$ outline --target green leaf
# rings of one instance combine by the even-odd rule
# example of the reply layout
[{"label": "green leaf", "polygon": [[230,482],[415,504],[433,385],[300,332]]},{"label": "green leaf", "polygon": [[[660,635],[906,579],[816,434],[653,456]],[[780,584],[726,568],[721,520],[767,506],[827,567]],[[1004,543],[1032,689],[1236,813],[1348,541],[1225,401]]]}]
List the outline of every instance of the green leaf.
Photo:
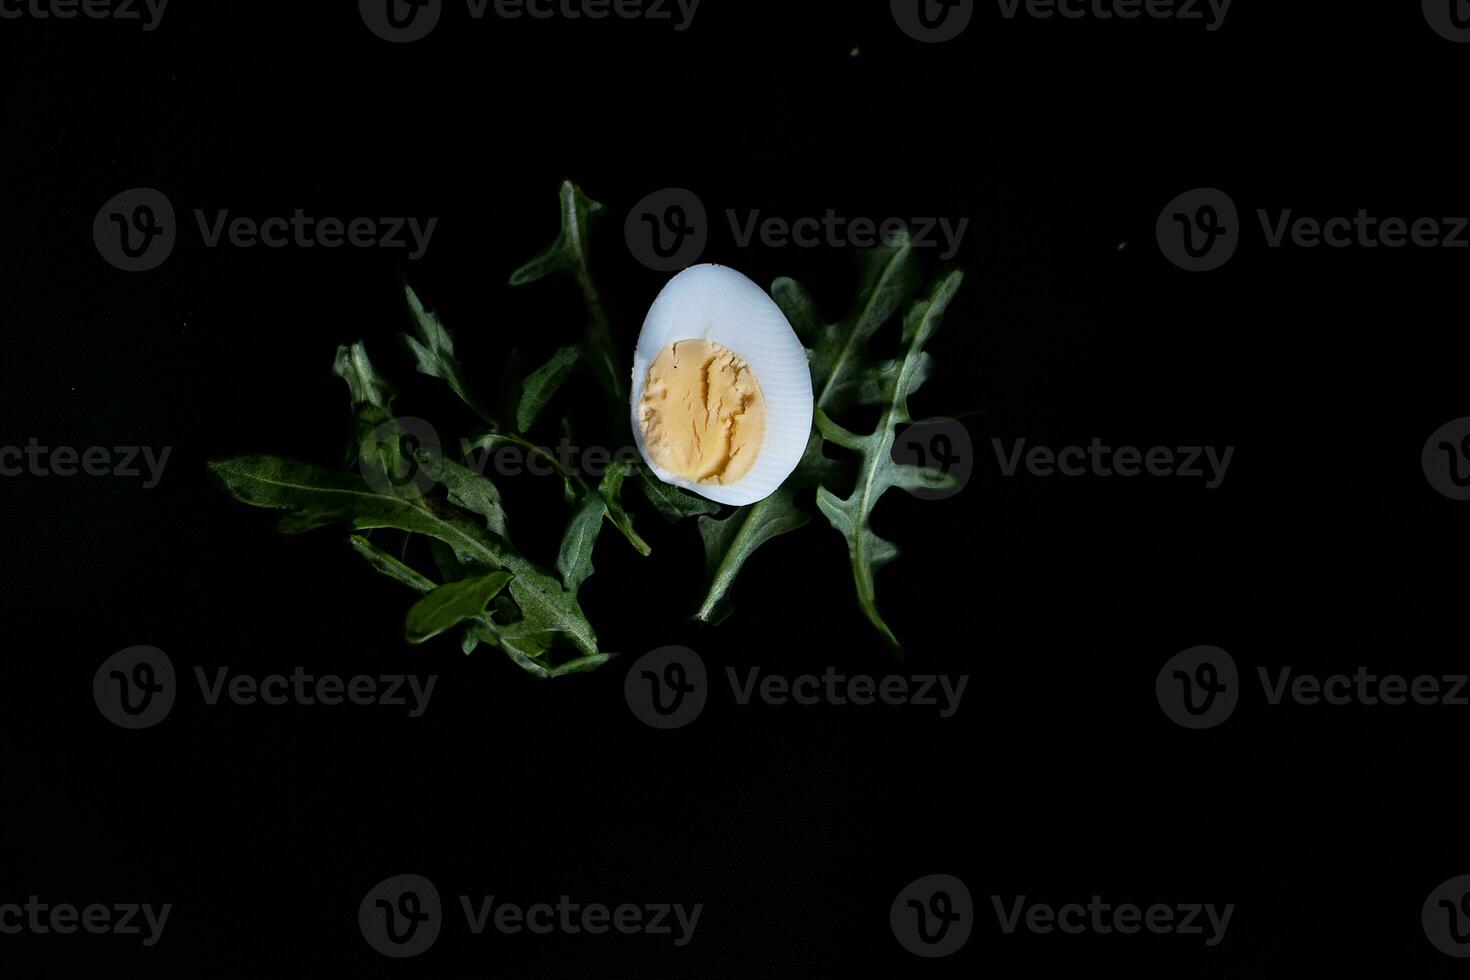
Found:
[{"label": "green leaf", "polygon": [[455,353],[452,335],[436,314],[426,309],[413,289],[405,283],[405,296],[414,324],[417,336],[401,335],[403,342],[413,356],[421,373],[444,381],[450,388],[469,408],[486,421],[493,421],[493,416],[482,409],[472,395],[463,379],[461,369]]},{"label": "green leaf", "polygon": [[718,504],[663,482],[646,465],[640,463],[636,470],[640,487],[645,497],[666,520],[674,522],[690,517],[717,513],[720,508]]},{"label": "green leaf", "polygon": [[592,554],[604,518],[626,536],[644,556],[651,550],[633,528],[630,517],[621,504],[621,487],[631,468],[627,463],[619,462],[611,465],[596,490],[582,492],[562,539],[557,567],[567,588],[574,593],[593,571]]},{"label": "green leaf", "polygon": [[[332,371],[348,385],[356,432],[346,454],[346,463],[351,466],[361,460],[367,465],[375,467],[379,473],[401,473],[402,461],[399,456],[399,441],[395,438],[374,438],[374,433],[392,418],[392,400],[396,393],[372,365],[363,343],[359,341],[349,345],[338,346]],[[364,459],[362,452],[364,445],[372,450],[373,455]]]},{"label": "green leaf", "polygon": [[607,212],[604,206],[590,199],[573,183],[566,181],[560,187],[561,228],[557,239],[551,246],[517,270],[510,278],[511,285],[518,286],[539,281],[555,273],[568,273],[576,279],[586,308],[588,320],[582,345],[583,357],[600,385],[614,403],[627,399],[626,367],[618,356],[612,341],[610,325],[590,273],[588,254],[591,223]]},{"label": "green leaf", "polygon": [[498,487],[486,477],[461,464],[448,459],[440,452],[425,451],[418,454],[415,459],[428,477],[446,488],[449,503],[484,517],[489,530],[504,540],[508,540],[507,521]]},{"label": "green leaf", "polygon": [[583,356],[583,347],[580,343],[561,348],[543,365],[534,371],[524,380],[515,414],[515,424],[518,431],[524,432],[529,429]]},{"label": "green leaf", "polygon": [[817,342],[825,325],[817,306],[805,287],[789,277],[780,277],[773,282],[771,290],[773,297],[802,342],[808,346]]},{"label": "green leaf", "polygon": [[248,456],[212,462],[209,469],[229,494],[247,505],[286,511],[278,526],[285,533],[296,533],[331,525],[344,525],[356,530],[386,527],[429,535],[449,545],[462,563],[507,570],[515,576],[509,590],[527,620],[543,632],[565,633],[584,653],[598,653],[596,636],[574,596],[544,571],[458,514],[444,514],[431,509],[423,499],[407,500],[373,493],[360,477],[274,457]]},{"label": "green leaf", "polygon": [[354,411],[360,411],[365,407],[373,407],[384,420],[391,416],[391,401],[396,394],[388,382],[379,375],[368,357],[363,342],[359,341],[349,345],[338,346],[332,373],[347,382]]},{"label": "green leaf", "polygon": [[[867,344],[877,329],[901,310],[921,285],[918,262],[906,235],[875,248],[859,252],[860,283],[856,302],[845,320],[816,329],[817,340],[810,352],[816,406],[835,418],[857,402],[863,386]],[[815,314],[806,295],[786,288],[776,300],[793,305],[782,310],[810,324]]]},{"label": "green leaf", "polygon": [[823,411],[816,413],[816,424],[825,439],[842,448],[857,453],[860,458],[857,479],[850,495],[842,499],[825,487],[818,488],[817,505],[847,541],[859,603],[865,615],[895,649],[899,643],[877,609],[874,584],[875,572],[899,554],[896,546],[874,533],[870,524],[872,511],[883,494],[890,488],[911,489],[939,485],[944,474],[894,462],[891,454],[897,428],[911,421],[907,398],[922,382],[926,368],[922,350],[932,336],[964,277],[956,270],[940,278],[927,295],[912,304],[905,315],[903,329],[904,352],[895,369],[884,374],[884,403],[878,424],[871,434],[859,435],[840,426]]},{"label": "green leaf", "polygon": [[405,637],[409,643],[418,645],[466,621],[479,618],[491,600],[512,578],[509,572],[499,571],[486,575],[446,584],[432,590],[410,608],[405,621]]},{"label": "green leaf", "polygon": [[642,555],[647,556],[651,551],[650,547],[633,528],[632,519],[621,503],[621,491],[626,478],[632,470],[631,464],[621,461],[610,464],[599,485],[597,491],[602,499],[607,519],[634,547]]},{"label": "green leaf", "polygon": [[[919,265],[906,236],[858,253],[859,289],[848,317],[836,323],[826,324],[807,290],[790,278],[775,280],[771,295],[803,341],[814,344],[809,354],[817,407],[835,411],[856,404],[873,370],[866,360],[867,342],[918,288]],[[774,494],[719,521],[706,517],[699,520],[706,551],[706,595],[695,617],[712,622],[729,613],[728,591],[751,554],[765,542],[804,525],[810,518],[794,504],[794,489],[828,479],[838,466],[821,453],[821,435],[814,430],[797,471]]]},{"label": "green leaf", "polygon": [[606,508],[600,494],[586,493],[574,512],[563,535],[556,566],[567,589],[575,593],[594,570],[591,559],[594,546],[601,529]]},{"label": "green leaf", "polygon": [[374,493],[361,477],[276,457],[266,456],[241,456],[208,463],[211,473],[229,495],[250,506],[285,511],[277,526],[284,533],[293,534],[333,525],[343,525],[355,530],[390,528],[429,535],[449,545],[463,562],[494,567],[506,567],[511,553],[462,516],[434,511],[422,498],[406,499]]},{"label": "green leaf", "polygon": [[589,672],[601,666],[613,658],[613,654],[605,653],[597,653],[568,661],[552,669],[548,676],[553,678],[573,674]]},{"label": "green leaf", "polygon": [[[802,527],[811,520],[810,515],[796,506],[794,499],[798,489],[806,482],[802,476],[803,466],[799,464],[797,472],[770,495],[754,504],[738,508],[726,518],[699,517],[698,524],[705,550],[706,562],[705,572],[706,595],[694,617],[707,622],[720,622],[733,610],[728,594],[744,565],[756,550],[771,539]],[[807,463],[820,454],[821,440],[813,434],[803,458]]]},{"label": "green leaf", "polygon": [[368,561],[371,566],[381,573],[420,592],[428,592],[435,588],[435,583],[392,555],[373,544],[365,537],[358,535],[351,535],[348,542],[355,551]]},{"label": "green leaf", "polygon": [[565,588],[554,578],[517,555],[508,557],[507,566],[515,575],[509,586],[510,594],[522,612],[528,629],[541,633],[565,633],[576,646],[588,654],[598,653],[597,639],[573,593]]}]

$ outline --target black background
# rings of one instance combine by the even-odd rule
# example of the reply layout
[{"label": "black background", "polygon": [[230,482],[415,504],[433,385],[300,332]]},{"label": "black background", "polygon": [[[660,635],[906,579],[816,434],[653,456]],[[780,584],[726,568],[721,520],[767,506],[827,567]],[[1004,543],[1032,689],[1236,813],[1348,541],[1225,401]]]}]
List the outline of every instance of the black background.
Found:
[{"label": "black background", "polygon": [[[1254,209],[1411,217],[1465,214],[1462,89],[1469,52],[1434,35],[1416,5],[1236,4],[1219,32],[1184,22],[1006,21],[986,3],[958,41],[921,46],[897,29],[886,4],[703,3],[689,31],[647,22],[470,21],[457,3],[428,40],[390,46],[367,32],[352,4],[176,3],[153,34],[119,23],[0,21],[0,444],[173,446],[165,481],[8,477],[2,483],[6,633],[0,693],[0,901],[175,903],[158,947],[115,936],[0,936],[0,972],[67,977],[101,964],[173,977],[1045,975],[1075,965],[1150,975],[1305,977],[1336,967],[1429,978],[1459,970],[1424,939],[1419,905],[1443,879],[1468,871],[1463,707],[1267,707],[1254,670],[1463,672],[1465,507],[1433,492],[1419,468],[1424,439],[1465,410],[1466,335],[1456,298],[1465,252],[1266,248]],[[877,528],[905,551],[878,579],[880,603],[911,654],[897,666],[856,610],[841,540],[818,520],[759,552],[737,585],[735,617],[716,629],[689,622],[701,560],[695,528],[639,517],[656,555],[645,562],[605,535],[584,595],[607,647],[625,655],[593,675],[538,684],[487,648],[466,659],[451,641],[410,649],[399,638],[409,594],[353,559],[334,530],[288,539],[207,483],[206,459],[258,450],[335,463],[348,432],[343,385],[328,371],[336,344],[360,337],[422,415],[452,412],[398,351],[400,270],[446,317],[475,380],[491,386],[510,345],[534,361],[581,329],[577,302],[563,281],[511,290],[506,276],[555,236],[557,184],[570,177],[610,209],[593,238],[593,264],[625,353],[662,280],[627,253],[621,220],[643,195],[671,185],[695,189],[716,218],[705,260],[729,263],[760,282],[795,275],[837,316],[856,282],[847,250],[736,247],[722,214],[968,217],[964,289],[931,347],[940,369],[913,404],[919,415],[972,412],[976,476],[949,502],[884,499]],[[191,686],[193,669],[438,674],[430,710],[207,707],[187,695],[158,728],[126,733],[102,719],[90,697],[92,673],[112,651],[144,642],[164,648]],[[928,708],[736,706],[724,684],[692,727],[655,733],[628,713],[621,682],[632,656],[672,642],[693,645],[713,669],[969,674],[961,711],[944,721]],[[376,881],[401,872],[428,875],[453,907],[461,893],[533,901],[704,903],[695,938],[470,936],[453,916],[433,950],[413,961],[383,959],[358,934],[356,904]],[[439,217],[426,258],[372,250],[203,248],[191,209],[274,216],[300,207],[315,215]],[[1095,435],[1112,444],[1237,446],[1226,480],[1001,478],[989,440],[1083,445]],[[1224,943],[1183,936],[1003,935],[989,896],[1083,903],[1095,893],[1112,902],[1237,903]],[[1154,218],[1174,195],[1200,185],[1228,190],[1248,226],[1239,253],[1219,272],[1190,275],[1166,263],[1154,240]],[[1203,642],[1230,650],[1246,677],[1241,708],[1219,729],[1185,732],[1158,710],[1153,678],[1170,655]],[[159,270],[127,275],[101,261],[89,228],[104,200],[140,184],[164,190],[181,214],[180,246]],[[914,959],[891,936],[888,903],[914,877],[957,874],[976,897],[976,934],[948,961]]]}]

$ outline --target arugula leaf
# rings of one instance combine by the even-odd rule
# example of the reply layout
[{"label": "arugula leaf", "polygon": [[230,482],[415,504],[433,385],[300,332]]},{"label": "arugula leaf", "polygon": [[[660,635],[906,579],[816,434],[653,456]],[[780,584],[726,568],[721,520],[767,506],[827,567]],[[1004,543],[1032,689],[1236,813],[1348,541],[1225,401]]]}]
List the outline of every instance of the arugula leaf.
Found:
[{"label": "arugula leaf", "polygon": [[405,295],[418,336],[400,335],[405,345],[413,356],[420,372],[444,381],[465,405],[486,421],[493,421],[493,416],[485,411],[473,397],[463,379],[461,369],[455,354],[452,336],[436,313],[427,310],[413,289],[405,283]]},{"label": "arugula leaf", "polygon": [[343,378],[348,385],[353,409],[356,413],[371,407],[382,420],[391,417],[391,402],[396,393],[391,386],[376,370],[368,357],[362,340],[349,345],[340,345],[337,350],[333,368],[334,375]]},{"label": "arugula leaf", "polygon": [[583,344],[575,344],[560,348],[546,363],[526,377],[522,384],[514,417],[516,430],[523,433],[528,430],[583,356],[584,352]]},{"label": "arugula leaf", "polygon": [[600,495],[588,493],[583,495],[580,503],[570,519],[562,539],[556,566],[567,589],[575,593],[594,570],[591,559],[593,549],[601,528],[606,509]]},{"label": "arugula leaf", "polygon": [[499,491],[491,480],[461,464],[448,459],[441,452],[425,451],[416,455],[416,460],[428,477],[446,488],[448,501],[454,505],[484,517],[488,529],[504,540],[508,540],[507,521]]},{"label": "arugula leaf", "polygon": [[882,494],[894,487],[907,490],[935,488],[951,478],[938,470],[896,463],[891,456],[897,428],[911,421],[907,399],[923,380],[923,349],[935,331],[964,276],[958,270],[941,277],[926,296],[913,303],[904,318],[902,339],[906,349],[896,368],[884,375],[884,407],[874,432],[863,436],[848,431],[819,409],[815,423],[825,439],[861,457],[856,483],[849,497],[841,498],[825,487],[817,488],[817,505],[835,528],[847,539],[859,603],[866,616],[894,648],[899,646],[895,636],[877,610],[874,588],[874,573],[898,555],[898,548],[872,531],[870,524],[871,514]]},{"label": "arugula leaf", "polygon": [[[799,337],[814,344],[809,353],[817,408],[844,409],[857,402],[867,376],[863,369],[867,339],[897,312],[918,287],[918,263],[907,237],[898,237],[881,246],[858,252],[859,290],[849,316],[836,323],[826,323],[806,289],[789,277],[775,280],[771,294]],[[805,525],[810,519],[794,502],[795,490],[827,479],[836,472],[836,464],[821,452],[821,434],[814,428],[803,458],[793,475],[773,494],[720,520],[702,516],[699,522],[706,553],[706,594],[695,616],[711,623],[730,613],[727,594],[752,552],[771,539]]]},{"label": "arugula leaf", "polygon": [[375,493],[359,475],[331,470],[278,457],[256,455],[213,461],[207,467],[225,491],[237,500],[253,507],[285,511],[278,524],[283,533],[294,534],[332,525],[345,525],[355,530],[390,528],[429,535],[449,545],[463,562],[494,567],[506,567],[507,552],[473,524],[459,516],[435,512],[422,498],[412,500]]},{"label": "arugula leaf", "polygon": [[605,207],[587,197],[578,186],[566,180],[560,187],[561,228],[558,237],[552,245],[518,269],[510,278],[510,285],[518,286],[538,281],[558,272],[570,273],[578,283],[588,315],[582,353],[594,376],[613,402],[626,400],[628,394],[626,370],[614,347],[610,325],[590,273],[588,253],[591,222],[607,213]]},{"label": "arugula leaf", "polygon": [[466,621],[481,617],[490,601],[505,587],[512,577],[509,572],[499,571],[486,575],[445,584],[432,590],[410,608],[405,619],[405,639],[411,644],[420,644]]},{"label": "arugula leaf", "polygon": [[[905,234],[894,238],[886,244],[859,252],[860,284],[856,303],[844,321],[818,328],[816,342],[811,350],[815,405],[830,415],[838,415],[856,402],[862,386],[864,356],[868,342],[876,330],[901,310],[921,285],[918,261]],[[808,295],[798,288],[780,290],[795,317],[806,323],[816,322],[817,317]]]},{"label": "arugula leaf", "polygon": [[507,567],[515,576],[509,585],[510,594],[522,612],[527,629],[539,633],[561,633],[567,635],[576,646],[588,654],[599,653],[596,635],[572,592],[565,588],[555,579],[518,555],[510,555],[507,560]]},{"label": "arugula leaf", "polygon": [[788,481],[767,497],[753,505],[739,508],[726,518],[700,517],[698,524],[706,554],[706,596],[695,615],[697,619],[712,623],[722,621],[732,610],[728,592],[745,563],[760,546],[775,537],[804,526],[812,519],[794,504],[796,488]]},{"label": "arugula leaf", "polygon": [[660,480],[646,464],[640,462],[637,467],[639,486],[647,500],[667,521],[674,522],[688,517],[718,513],[720,506],[712,501],[685,492]]},{"label": "arugula leaf", "polygon": [[[351,466],[359,461],[376,468],[377,472],[400,474],[401,465],[399,440],[392,438],[379,439],[370,443],[370,438],[376,430],[392,418],[392,401],[396,394],[388,382],[379,375],[369,359],[363,342],[357,341],[350,345],[338,346],[332,372],[344,380],[348,386],[356,433],[346,453],[346,463]],[[363,459],[362,453],[363,445],[370,445],[373,451],[372,458]]]},{"label": "arugula leaf", "polygon": [[296,533],[336,524],[358,530],[385,527],[429,535],[452,547],[457,558],[468,565],[504,569],[515,575],[509,591],[527,619],[546,632],[564,633],[587,654],[598,653],[596,635],[573,596],[545,572],[461,516],[437,512],[421,499],[411,501],[374,493],[360,477],[270,456],[249,456],[211,462],[208,467],[230,496],[251,506],[287,511],[278,524],[282,533]]},{"label": "arugula leaf", "polygon": [[567,588],[574,593],[593,571],[591,559],[593,549],[605,518],[639,546],[640,553],[647,555],[651,549],[632,528],[631,519],[621,504],[621,487],[631,468],[627,463],[617,462],[610,466],[596,491],[583,491],[562,539],[557,567]]},{"label": "arugula leaf", "polygon": [[364,536],[351,535],[348,544],[376,570],[389,577],[420,592],[428,592],[435,588],[435,583],[392,555],[375,545]]}]

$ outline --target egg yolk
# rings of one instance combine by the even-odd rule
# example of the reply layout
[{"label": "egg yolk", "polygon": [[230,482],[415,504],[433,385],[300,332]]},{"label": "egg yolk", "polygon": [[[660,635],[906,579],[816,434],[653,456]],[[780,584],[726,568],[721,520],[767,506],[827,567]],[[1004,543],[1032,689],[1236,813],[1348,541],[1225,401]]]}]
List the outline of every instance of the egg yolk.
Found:
[{"label": "egg yolk", "polygon": [[638,416],[646,449],[657,465],[685,479],[704,484],[728,484],[740,479],[750,470],[761,447],[765,426],[765,407],[761,389],[748,364],[733,351],[707,340],[689,339],[665,346],[650,365],[641,397]]}]

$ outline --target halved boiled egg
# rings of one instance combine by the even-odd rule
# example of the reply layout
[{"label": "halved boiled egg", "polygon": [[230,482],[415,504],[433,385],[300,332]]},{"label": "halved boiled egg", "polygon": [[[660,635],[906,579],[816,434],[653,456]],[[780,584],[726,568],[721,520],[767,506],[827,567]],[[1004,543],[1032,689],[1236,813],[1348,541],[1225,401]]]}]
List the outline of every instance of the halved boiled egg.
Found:
[{"label": "halved boiled egg", "polygon": [[806,351],[779,307],[757,283],[728,267],[704,263],[679,272],[661,291],[645,319],[634,353],[631,400],[632,425],[636,446],[659,479],[720,503],[738,505],[754,503],[773,493],[793,471],[804,453],[812,423],[813,393]]}]

